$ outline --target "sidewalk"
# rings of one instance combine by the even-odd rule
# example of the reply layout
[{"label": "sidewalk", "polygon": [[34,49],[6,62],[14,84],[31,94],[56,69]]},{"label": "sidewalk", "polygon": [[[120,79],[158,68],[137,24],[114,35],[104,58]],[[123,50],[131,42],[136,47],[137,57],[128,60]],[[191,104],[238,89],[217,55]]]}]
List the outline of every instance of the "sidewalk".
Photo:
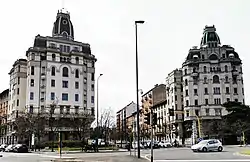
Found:
[{"label": "sidewalk", "polygon": [[149,161],[143,158],[138,159],[137,157],[127,155],[125,156],[116,156],[100,157],[89,157],[78,159],[71,158],[57,159],[51,161],[56,162],[70,162],[68,161],[73,162],[97,162],[95,161],[102,162],[147,162]]}]

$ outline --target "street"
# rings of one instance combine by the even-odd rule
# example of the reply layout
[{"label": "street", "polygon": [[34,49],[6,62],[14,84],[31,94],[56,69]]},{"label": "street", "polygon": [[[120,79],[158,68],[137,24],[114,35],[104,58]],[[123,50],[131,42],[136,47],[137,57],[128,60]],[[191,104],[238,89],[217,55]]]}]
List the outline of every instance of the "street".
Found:
[{"label": "street", "polygon": [[[170,148],[154,149],[154,161],[157,162],[180,161],[191,162],[205,161],[208,162],[225,161],[223,162],[229,161],[233,162],[242,161],[250,161],[250,156],[243,156],[236,154],[246,148],[245,147],[231,146],[225,146],[223,152],[211,152],[201,153],[203,152],[196,153],[192,152],[189,148]],[[129,157],[130,152],[117,152],[95,153],[82,153],[78,152],[79,153],[65,153],[61,156],[64,158],[75,158],[84,160],[86,162],[100,161],[105,162],[140,162],[144,162],[148,161],[146,160]],[[0,154],[4,156],[0,158],[0,162],[48,162],[55,159],[59,158],[58,153],[54,152],[19,153],[10,153],[4,152]],[[141,156],[145,158],[150,159],[150,149],[146,150],[141,150]],[[134,156],[133,149],[131,155]]]},{"label": "street", "polygon": [[[184,160],[188,162],[189,161],[205,161],[209,162],[210,160],[213,161],[250,161],[250,156],[243,156],[238,154],[238,152],[243,151],[241,150],[246,149],[245,147],[231,146],[224,146],[224,148],[223,152],[200,152],[196,153],[192,152],[190,148],[172,148],[160,149],[154,150],[154,159],[156,162],[173,161],[173,160],[180,161],[184,161]],[[150,153],[145,157],[148,159],[150,159]]]}]

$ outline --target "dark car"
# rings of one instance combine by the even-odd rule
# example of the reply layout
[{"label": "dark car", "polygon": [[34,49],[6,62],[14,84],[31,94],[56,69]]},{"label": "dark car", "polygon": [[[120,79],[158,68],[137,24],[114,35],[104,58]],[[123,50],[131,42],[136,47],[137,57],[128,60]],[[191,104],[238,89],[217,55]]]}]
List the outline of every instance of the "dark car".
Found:
[{"label": "dark car", "polygon": [[21,153],[28,153],[28,149],[27,145],[23,144],[17,144],[14,148],[14,152]]}]

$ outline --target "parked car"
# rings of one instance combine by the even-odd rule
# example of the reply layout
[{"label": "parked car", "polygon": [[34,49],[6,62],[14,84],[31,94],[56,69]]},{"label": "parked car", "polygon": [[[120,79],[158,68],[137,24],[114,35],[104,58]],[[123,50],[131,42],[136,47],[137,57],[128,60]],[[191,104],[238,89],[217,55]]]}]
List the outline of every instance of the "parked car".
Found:
[{"label": "parked car", "polygon": [[0,151],[3,152],[5,151],[5,148],[9,145],[3,144],[0,146]]},{"label": "parked car", "polygon": [[5,148],[5,152],[13,152],[15,145],[11,145],[13,144],[9,145]]},{"label": "parked car", "polygon": [[13,152],[20,153],[28,153],[28,149],[27,145],[23,144],[18,144],[14,146]]},{"label": "parked car", "polygon": [[171,146],[173,145],[169,142],[165,141],[161,141],[160,143],[159,141],[159,146],[163,148],[173,147]]},{"label": "parked car", "polygon": [[222,142],[221,144],[220,140],[216,139],[211,139],[207,140],[203,140],[199,142],[199,143],[192,146],[191,148],[193,152],[197,152],[201,151],[203,152],[212,151],[216,151],[221,152],[223,149]]}]

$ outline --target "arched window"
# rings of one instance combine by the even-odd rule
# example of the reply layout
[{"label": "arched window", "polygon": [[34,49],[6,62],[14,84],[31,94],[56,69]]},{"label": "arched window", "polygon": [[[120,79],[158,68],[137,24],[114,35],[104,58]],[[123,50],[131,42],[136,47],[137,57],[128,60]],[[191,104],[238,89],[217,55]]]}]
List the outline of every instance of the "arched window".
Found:
[{"label": "arched window", "polygon": [[35,60],[35,54],[33,52],[31,55],[31,60]]},{"label": "arched window", "polygon": [[77,68],[75,71],[75,78],[79,78],[79,70]]},{"label": "arched window", "polygon": [[56,55],[54,54],[52,54],[52,61],[56,61]]},{"label": "arched window", "polygon": [[79,64],[79,57],[76,57],[75,60],[76,60],[76,64]]},{"label": "arched window", "polygon": [[214,75],[213,78],[213,83],[220,83],[219,78],[219,76],[218,75]]},{"label": "arched window", "polygon": [[204,77],[204,83],[207,83],[207,77]]},{"label": "arched window", "polygon": [[225,82],[228,82],[228,76],[225,76]]},{"label": "arched window", "polygon": [[51,72],[51,76],[55,76],[55,67],[52,67]]},{"label": "arched window", "polygon": [[188,80],[186,78],[185,80],[185,86],[189,85],[188,84]]},{"label": "arched window", "polygon": [[62,76],[64,77],[68,77],[69,75],[68,74],[69,72],[67,67],[64,67],[63,70]]},{"label": "arched window", "polygon": [[204,66],[203,69],[204,72],[207,72],[206,66]]}]

